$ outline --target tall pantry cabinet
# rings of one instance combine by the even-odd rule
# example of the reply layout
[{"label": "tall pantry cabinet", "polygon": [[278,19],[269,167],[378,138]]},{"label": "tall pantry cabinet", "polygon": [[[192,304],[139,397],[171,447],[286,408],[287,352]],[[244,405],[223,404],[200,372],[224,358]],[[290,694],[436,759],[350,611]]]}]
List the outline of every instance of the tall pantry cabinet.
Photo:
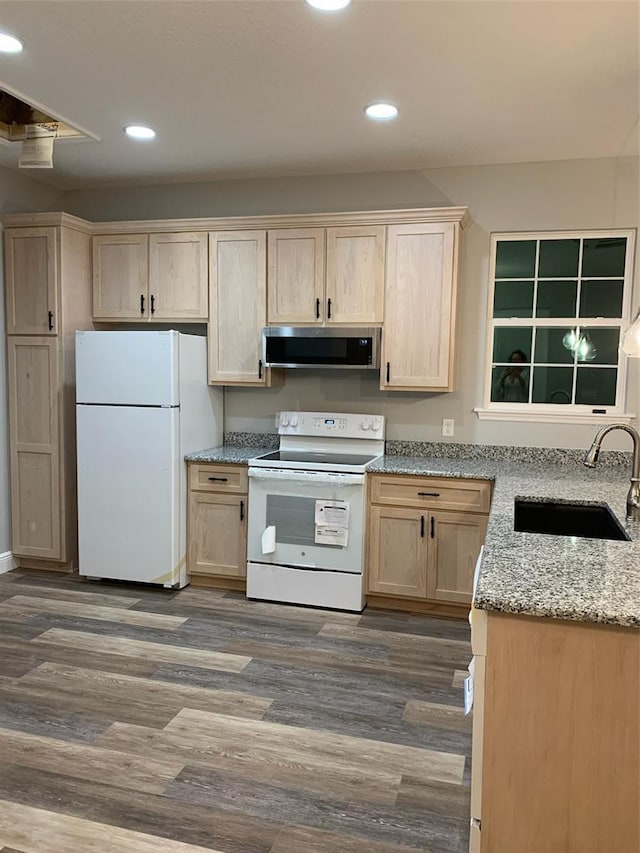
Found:
[{"label": "tall pantry cabinet", "polygon": [[77,532],[75,422],[75,330],[91,328],[91,238],[88,224],[67,214],[10,215],[3,218],[4,240],[11,497],[12,552],[20,566],[65,570],[77,564]]}]

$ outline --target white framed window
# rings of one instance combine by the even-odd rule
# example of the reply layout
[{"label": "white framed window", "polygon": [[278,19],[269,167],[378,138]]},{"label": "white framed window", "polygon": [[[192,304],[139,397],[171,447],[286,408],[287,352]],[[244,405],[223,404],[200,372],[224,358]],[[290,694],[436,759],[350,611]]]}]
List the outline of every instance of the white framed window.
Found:
[{"label": "white framed window", "polygon": [[630,322],[635,235],[633,230],[606,231],[498,233],[491,236],[490,279],[488,309],[485,385],[483,407],[476,410],[479,417],[490,419],[556,421],[561,422],[609,420],[612,415],[629,418],[625,412],[626,356],[619,349],[621,335]]}]

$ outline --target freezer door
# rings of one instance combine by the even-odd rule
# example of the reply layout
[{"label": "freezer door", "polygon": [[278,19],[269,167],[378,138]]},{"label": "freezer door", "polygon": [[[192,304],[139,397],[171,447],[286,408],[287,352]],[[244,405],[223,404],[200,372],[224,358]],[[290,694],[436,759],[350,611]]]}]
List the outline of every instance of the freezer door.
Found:
[{"label": "freezer door", "polygon": [[178,493],[179,471],[178,443],[179,409],[89,406],[79,405],[77,411],[79,571],[80,575],[163,584],[176,582],[182,558],[180,550]]},{"label": "freezer door", "polygon": [[80,403],[145,406],[179,406],[179,334],[175,331],[77,331],[76,336],[76,401]]}]

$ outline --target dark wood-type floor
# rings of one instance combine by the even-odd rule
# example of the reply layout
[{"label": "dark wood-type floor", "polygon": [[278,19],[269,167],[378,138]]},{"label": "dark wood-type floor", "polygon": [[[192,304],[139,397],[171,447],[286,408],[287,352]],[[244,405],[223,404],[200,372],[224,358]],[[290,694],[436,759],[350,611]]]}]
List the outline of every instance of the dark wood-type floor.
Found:
[{"label": "dark wood-type floor", "polygon": [[371,610],[360,616],[246,601],[240,594],[189,588],[176,593],[127,585],[85,582],[76,577],[15,571],[0,577],[0,850],[27,853],[322,853],[464,853],[468,844],[470,721],[461,712],[461,678],[470,658],[469,631],[465,623]]}]

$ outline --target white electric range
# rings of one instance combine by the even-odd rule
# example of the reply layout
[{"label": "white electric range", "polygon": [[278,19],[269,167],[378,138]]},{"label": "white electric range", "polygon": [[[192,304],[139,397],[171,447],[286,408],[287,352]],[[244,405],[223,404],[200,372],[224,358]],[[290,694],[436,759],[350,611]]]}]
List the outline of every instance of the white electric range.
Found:
[{"label": "white electric range", "polygon": [[247,597],[360,612],[365,602],[363,578],[364,560],[364,534],[365,472],[368,465],[384,453],[384,416],[308,412],[282,412],[279,418],[280,449],[249,460],[249,506],[248,531]]}]

